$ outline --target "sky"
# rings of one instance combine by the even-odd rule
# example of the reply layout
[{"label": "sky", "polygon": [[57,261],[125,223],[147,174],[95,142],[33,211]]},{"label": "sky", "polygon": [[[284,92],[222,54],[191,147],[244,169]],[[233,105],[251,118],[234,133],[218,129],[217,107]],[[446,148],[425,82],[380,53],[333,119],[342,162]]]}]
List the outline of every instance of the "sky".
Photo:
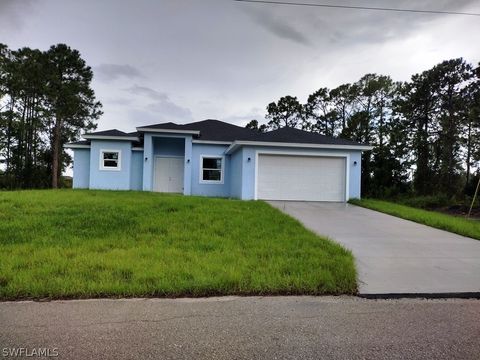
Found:
[{"label": "sky", "polygon": [[[115,128],[130,132],[138,126],[166,122],[186,123],[212,118],[243,126],[253,118],[263,123],[267,104],[286,95],[296,96],[304,103],[309,94],[321,87],[335,87],[343,83],[354,82],[367,73],[386,74],[398,81],[406,81],[413,74],[427,69],[444,60],[461,57],[474,64],[480,61],[479,35],[480,31],[480,17],[386,12],[243,3],[226,0],[70,0],[0,0],[0,41],[15,49],[26,46],[46,50],[53,44],[64,43],[78,50],[94,72],[93,86],[98,100],[102,102],[104,114],[98,122],[98,130]],[[299,2],[471,12],[480,13],[480,0],[301,0],[289,0]]]}]

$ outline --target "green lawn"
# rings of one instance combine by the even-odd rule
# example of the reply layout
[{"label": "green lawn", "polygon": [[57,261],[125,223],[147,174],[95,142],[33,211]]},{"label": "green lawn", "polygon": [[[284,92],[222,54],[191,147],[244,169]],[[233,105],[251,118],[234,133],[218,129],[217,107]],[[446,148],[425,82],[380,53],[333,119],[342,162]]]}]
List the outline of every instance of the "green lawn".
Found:
[{"label": "green lawn", "polygon": [[355,199],[350,201],[350,203],[389,214],[433,227],[476,239],[480,239],[480,221],[476,220],[468,220],[464,218],[416,208],[390,202],[372,199],[363,199],[361,200]]},{"label": "green lawn", "polygon": [[356,292],[356,275],[352,254],[340,246],[305,229],[300,223],[263,202],[191,197],[141,192],[85,191],[73,190],[0,192],[0,299],[113,297],[126,296],[200,296],[238,294],[335,294]]}]

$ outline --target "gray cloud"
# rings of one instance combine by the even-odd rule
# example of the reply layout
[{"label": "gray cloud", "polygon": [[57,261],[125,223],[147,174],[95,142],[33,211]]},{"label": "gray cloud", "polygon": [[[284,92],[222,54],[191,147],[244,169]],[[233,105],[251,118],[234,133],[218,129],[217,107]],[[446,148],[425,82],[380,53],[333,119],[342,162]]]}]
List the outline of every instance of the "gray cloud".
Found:
[{"label": "gray cloud", "polygon": [[[405,80],[445,59],[462,56],[475,64],[480,60],[480,49],[476,46],[480,25],[478,18],[470,17],[266,5],[239,3],[227,0],[137,1],[133,12],[131,0],[38,1],[0,0],[0,39],[14,49],[26,46],[45,50],[52,44],[63,42],[80,51],[89,65],[97,64],[93,86],[99,100],[104,103],[104,114],[99,122],[99,129],[118,128],[129,132],[138,125],[166,121],[187,122],[193,119],[217,118],[241,125],[254,118],[262,122],[267,104],[287,94],[293,94],[303,101],[319,87],[334,87],[346,82],[354,82],[366,73],[373,72],[389,75],[396,80]],[[391,7],[480,12],[479,0],[394,0]],[[347,5],[384,6],[385,0],[341,0]],[[331,4],[335,0],[323,0]]]},{"label": "gray cloud", "polygon": [[281,38],[305,45],[310,45],[311,41],[300,31],[295,28],[294,26],[289,24],[286,19],[282,19],[278,17],[273,15],[272,12],[268,12],[257,8],[245,8],[245,11],[251,18],[256,24],[262,27],[273,34]]},{"label": "gray cloud", "polygon": [[145,109],[155,114],[160,118],[164,119],[167,121],[175,121],[184,122],[192,120],[193,116],[191,110],[185,107],[176,104],[171,100],[167,94],[150,88],[148,87],[135,85],[125,90],[129,93],[138,96],[146,98],[150,100],[154,100],[154,102],[149,102],[145,107]]},{"label": "gray cloud", "polygon": [[34,0],[26,0],[22,1],[14,0],[0,0],[0,22],[3,24],[0,27],[0,34],[2,33],[1,28],[7,30],[6,27],[10,26],[17,30],[21,28],[25,22],[26,16],[30,15],[32,9],[34,4]]},{"label": "gray cloud", "polygon": [[105,63],[94,67],[95,75],[101,80],[106,81],[110,81],[118,79],[122,77],[131,79],[134,78],[142,78],[142,73],[138,69],[132,66],[127,64],[123,65],[117,64],[107,64]]}]

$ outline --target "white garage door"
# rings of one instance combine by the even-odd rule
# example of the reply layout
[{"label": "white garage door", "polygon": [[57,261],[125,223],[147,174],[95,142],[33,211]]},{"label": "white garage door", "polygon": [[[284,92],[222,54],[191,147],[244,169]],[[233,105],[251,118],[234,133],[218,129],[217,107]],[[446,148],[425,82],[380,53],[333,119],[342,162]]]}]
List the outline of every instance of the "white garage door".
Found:
[{"label": "white garage door", "polygon": [[267,200],[290,200],[323,201],[341,202],[345,200],[346,174],[345,176],[346,162],[344,157],[289,156],[281,155],[270,155],[262,154],[258,156],[257,198]]}]

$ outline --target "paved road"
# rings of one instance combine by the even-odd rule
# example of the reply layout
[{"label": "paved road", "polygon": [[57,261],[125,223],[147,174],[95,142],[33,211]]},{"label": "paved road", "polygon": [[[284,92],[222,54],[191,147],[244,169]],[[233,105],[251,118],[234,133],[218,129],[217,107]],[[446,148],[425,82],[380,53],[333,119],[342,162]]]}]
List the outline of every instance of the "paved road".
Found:
[{"label": "paved road", "polygon": [[46,302],[0,302],[0,349],[17,347],[58,349],[59,359],[318,359],[480,359],[480,300],[422,300],[414,299],[392,300],[371,300],[349,297],[225,297],[204,299],[158,299],[82,300]]},{"label": "paved road", "polygon": [[300,220],[304,225],[319,234],[328,236],[351,250],[355,256],[359,275],[359,289],[362,294],[421,293],[439,293],[480,292],[480,241],[468,238],[367,209],[342,203],[296,202],[270,201],[269,203]]}]

